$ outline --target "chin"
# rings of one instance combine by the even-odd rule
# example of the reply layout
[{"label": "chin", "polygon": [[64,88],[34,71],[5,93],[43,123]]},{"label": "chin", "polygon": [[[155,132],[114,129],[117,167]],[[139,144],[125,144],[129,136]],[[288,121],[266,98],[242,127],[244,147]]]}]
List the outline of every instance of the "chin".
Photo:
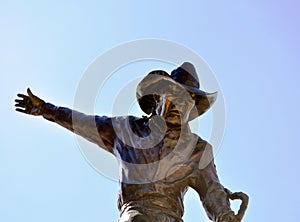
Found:
[{"label": "chin", "polygon": [[185,124],[186,123],[182,122],[180,117],[169,117],[165,119],[167,125],[180,126]]}]

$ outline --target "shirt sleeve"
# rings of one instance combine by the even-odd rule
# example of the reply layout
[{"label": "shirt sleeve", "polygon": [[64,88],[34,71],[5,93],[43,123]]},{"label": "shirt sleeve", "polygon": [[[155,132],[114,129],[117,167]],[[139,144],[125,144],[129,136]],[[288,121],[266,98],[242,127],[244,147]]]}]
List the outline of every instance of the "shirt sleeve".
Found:
[{"label": "shirt sleeve", "polygon": [[115,132],[113,128],[112,121],[111,117],[103,116],[87,115],[83,113],[64,107],[58,107],[50,103],[46,103],[43,108],[42,112],[45,119],[52,121],[75,133],[92,142],[96,144],[102,148],[112,153],[115,137]]}]

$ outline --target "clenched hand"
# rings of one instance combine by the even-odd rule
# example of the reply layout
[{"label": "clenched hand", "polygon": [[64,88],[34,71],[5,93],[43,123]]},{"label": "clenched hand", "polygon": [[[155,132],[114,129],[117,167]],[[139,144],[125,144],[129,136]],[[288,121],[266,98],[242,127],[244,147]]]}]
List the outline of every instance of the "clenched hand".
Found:
[{"label": "clenched hand", "polygon": [[222,215],[220,219],[216,221],[219,222],[237,222],[241,221],[237,219],[235,215],[231,210],[230,212],[229,212],[226,214]]}]

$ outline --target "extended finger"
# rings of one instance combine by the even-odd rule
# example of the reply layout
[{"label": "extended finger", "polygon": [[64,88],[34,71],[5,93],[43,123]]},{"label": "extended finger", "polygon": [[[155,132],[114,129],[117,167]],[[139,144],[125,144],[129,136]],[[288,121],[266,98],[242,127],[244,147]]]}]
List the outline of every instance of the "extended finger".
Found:
[{"label": "extended finger", "polygon": [[17,96],[22,98],[27,99],[29,97],[26,95],[22,94],[18,93],[20,94],[17,94]]},{"label": "extended finger", "polygon": [[24,103],[17,103],[16,102],[15,107],[27,108],[27,105]]},{"label": "extended finger", "polygon": [[15,99],[15,102],[18,103],[24,103],[24,104],[28,102],[28,100],[26,99]]},{"label": "extended finger", "polygon": [[29,113],[28,110],[24,109],[16,108],[15,110],[19,112],[25,113],[28,114]]},{"label": "extended finger", "polygon": [[15,101],[17,104],[28,105],[30,104],[30,99],[28,98],[25,98],[21,99],[15,99]]}]

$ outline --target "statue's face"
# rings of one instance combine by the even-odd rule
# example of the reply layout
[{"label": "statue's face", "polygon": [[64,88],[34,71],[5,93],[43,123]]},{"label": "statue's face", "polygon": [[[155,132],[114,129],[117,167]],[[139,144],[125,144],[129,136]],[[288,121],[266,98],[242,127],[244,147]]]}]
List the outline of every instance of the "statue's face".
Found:
[{"label": "statue's face", "polygon": [[156,113],[164,118],[167,123],[170,123],[174,125],[179,125],[186,124],[188,121],[190,112],[194,105],[194,101],[193,101],[192,97],[188,96],[188,98],[184,97],[185,96],[175,95],[166,93],[160,95],[158,100],[156,102]]}]

